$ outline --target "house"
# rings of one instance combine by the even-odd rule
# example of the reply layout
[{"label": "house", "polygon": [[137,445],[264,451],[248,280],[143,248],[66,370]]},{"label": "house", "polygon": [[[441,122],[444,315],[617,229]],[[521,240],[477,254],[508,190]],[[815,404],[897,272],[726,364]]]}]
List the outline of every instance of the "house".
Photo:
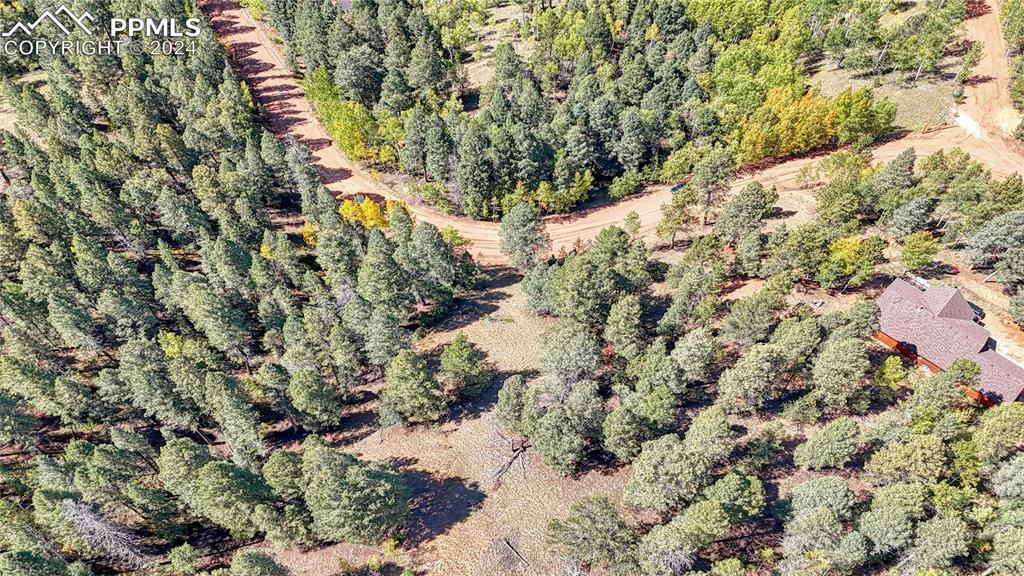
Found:
[{"label": "house", "polygon": [[878,340],[920,365],[924,365],[934,372],[947,369],[959,358],[975,361],[981,369],[977,390],[967,390],[968,395],[989,406],[999,402],[1021,400],[1024,392],[1024,368],[997,352],[995,341],[991,339],[988,331],[978,323],[977,313],[957,288],[946,286],[930,286],[923,290],[901,279],[895,279],[878,299],[880,310],[880,329],[875,335]]}]

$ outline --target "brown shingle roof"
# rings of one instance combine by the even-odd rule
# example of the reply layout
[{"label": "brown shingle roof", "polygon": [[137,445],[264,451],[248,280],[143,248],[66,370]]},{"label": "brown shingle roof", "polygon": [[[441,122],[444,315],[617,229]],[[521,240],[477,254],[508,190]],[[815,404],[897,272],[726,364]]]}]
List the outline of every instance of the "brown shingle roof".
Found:
[{"label": "brown shingle roof", "polygon": [[981,369],[977,390],[998,401],[1016,401],[1024,391],[1024,369],[998,353],[986,329],[973,321],[974,311],[956,288],[946,287],[931,287],[924,291],[901,279],[892,282],[879,298],[881,332],[902,343],[914,353],[946,370],[958,359],[964,358],[977,362]]},{"label": "brown shingle roof", "polygon": [[949,286],[930,286],[923,294],[923,298],[933,312],[938,316],[942,318],[963,320],[973,322],[976,314],[957,288]]}]

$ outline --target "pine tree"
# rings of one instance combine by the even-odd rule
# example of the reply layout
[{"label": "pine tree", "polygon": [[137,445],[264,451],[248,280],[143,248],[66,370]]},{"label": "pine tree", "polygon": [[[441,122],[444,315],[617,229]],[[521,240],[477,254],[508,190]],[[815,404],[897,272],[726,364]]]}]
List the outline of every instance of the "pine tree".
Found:
[{"label": "pine tree", "polygon": [[446,402],[441,393],[440,386],[428,372],[425,360],[410,350],[401,350],[387,367],[385,385],[381,392],[377,409],[378,417],[382,425],[387,426],[402,420],[411,420],[426,422],[438,420],[443,414]]},{"label": "pine tree", "polygon": [[742,189],[733,197],[722,212],[717,217],[714,226],[715,231],[723,240],[735,245],[740,239],[748,234],[751,229],[757,227],[771,211],[778,198],[778,194],[774,188],[768,190],[759,182],[753,182]]},{"label": "pine tree", "polygon": [[534,425],[530,434],[531,444],[541,456],[545,464],[550,468],[563,475],[567,475],[574,471],[585,458],[586,441],[566,407],[559,405],[548,410]]},{"label": "pine tree", "polygon": [[303,417],[302,421],[304,425],[313,429],[338,424],[341,420],[344,404],[343,399],[336,389],[326,383],[319,371],[312,368],[302,368],[292,373],[288,386],[288,394],[296,409],[300,410]]},{"label": "pine tree", "polygon": [[627,169],[639,169],[642,162],[647,156],[649,141],[648,130],[638,110],[634,109],[628,109],[620,116],[620,122],[622,135],[616,146],[616,156],[619,162]]},{"label": "pine tree", "polygon": [[289,576],[290,572],[279,564],[270,556],[262,552],[249,550],[244,550],[239,552],[232,558],[230,570],[230,576]]},{"label": "pine tree", "polygon": [[506,428],[516,433],[526,435],[530,432],[524,421],[524,413],[527,409],[526,404],[528,400],[528,385],[522,375],[515,374],[505,379],[498,394],[498,399],[495,406],[495,413],[500,423]]},{"label": "pine tree", "polygon": [[653,427],[649,421],[639,414],[629,405],[623,404],[610,412],[605,419],[602,428],[603,447],[614,455],[620,461],[626,463],[632,462],[641,451],[641,446],[654,435]]},{"label": "pine tree", "polygon": [[734,366],[724,371],[718,382],[718,404],[731,412],[750,411],[762,406],[768,399],[780,362],[779,354],[769,346],[755,346],[750,349]]},{"label": "pine tree", "polygon": [[719,346],[710,330],[702,327],[688,332],[678,340],[672,351],[672,357],[680,367],[686,380],[690,382],[706,381],[710,375],[718,358]]},{"label": "pine tree", "polygon": [[453,151],[453,147],[448,134],[445,130],[445,124],[439,117],[434,116],[429,119],[426,135],[425,149],[426,159],[426,169],[428,177],[437,182],[444,182],[448,174],[448,168],[449,158]]},{"label": "pine tree", "polygon": [[691,212],[691,207],[696,206],[698,201],[697,194],[694,188],[688,186],[673,194],[671,200],[661,206],[661,218],[657,225],[656,232],[659,238],[669,241],[670,247],[675,245],[677,234],[685,232],[696,222],[696,218]]},{"label": "pine tree", "polygon": [[179,428],[193,428],[197,423],[197,409],[189,397],[183,396],[170,379],[164,354],[156,343],[150,340],[138,339],[126,343],[119,349],[120,363],[117,379],[124,383],[132,403],[135,407],[156,418],[167,426]]},{"label": "pine tree", "polygon": [[405,73],[399,68],[389,68],[383,78],[380,89],[380,94],[377,109],[379,113],[386,112],[397,116],[412,106],[413,102],[410,96],[413,90],[410,86]]},{"label": "pine tree", "polygon": [[734,167],[732,155],[727,149],[719,148],[714,148],[699,160],[694,166],[692,178],[688,185],[692,187],[697,195],[699,205],[703,211],[703,223],[707,226],[709,213],[718,203],[722,195],[727,188],[728,181],[732,178]]},{"label": "pine tree", "polygon": [[403,348],[407,346],[409,339],[409,333],[401,325],[401,319],[392,311],[386,307],[381,307],[373,310],[364,329],[365,351],[368,361],[375,366],[387,366]]},{"label": "pine tree", "polygon": [[324,540],[357,543],[377,542],[400,528],[404,523],[408,514],[409,491],[404,478],[396,471],[384,465],[360,463],[354,456],[337,452],[314,435],[306,439],[302,460],[305,500],[313,519],[313,528],[317,535]]},{"label": "pine tree", "polygon": [[640,324],[641,308],[639,299],[634,295],[627,295],[614,304],[609,311],[608,317],[605,323],[604,340],[613,346],[616,354],[624,359],[629,360],[635,357],[639,354],[643,339],[643,335]]},{"label": "pine tree", "polygon": [[61,561],[54,560],[32,551],[20,550],[0,553],[0,572],[7,576],[69,576],[66,565]]},{"label": "pine tree", "polygon": [[666,524],[656,527],[643,537],[637,552],[640,566],[644,573],[654,576],[670,576],[693,566],[695,552],[708,544],[725,536],[729,528],[729,518],[722,506],[717,502],[708,500],[693,504]]},{"label": "pine tree", "polygon": [[436,39],[433,35],[423,35],[418,38],[411,54],[408,70],[409,82],[411,86],[423,92],[430,90],[440,91],[440,86],[444,78],[444,73],[438,52],[439,48]]},{"label": "pine tree", "polygon": [[614,571],[627,570],[633,566],[635,547],[638,543],[637,535],[619,516],[609,500],[604,496],[585,499],[573,505],[567,518],[552,520],[548,525],[546,535],[547,546],[561,557],[569,560],[576,565],[601,566]]},{"label": "pine tree", "polygon": [[178,497],[189,506],[194,508],[198,505],[197,492],[198,487],[197,476],[199,469],[209,463],[212,459],[208,451],[191,440],[186,438],[176,438],[169,440],[161,449],[156,463],[159,470],[158,478],[165,489]]},{"label": "pine tree", "polygon": [[237,381],[221,373],[209,372],[205,376],[204,387],[207,411],[211,413],[233,449],[233,458],[238,464],[251,470],[258,469],[258,462],[265,452],[265,447],[258,429],[259,419],[249,400],[241,391]]},{"label": "pine tree", "polygon": [[269,491],[260,477],[239,466],[223,461],[211,461],[200,468],[195,477],[196,490],[192,504],[196,511],[229,531],[235,538],[251,538],[260,530],[253,517],[255,508],[269,499]]},{"label": "pine tree", "polygon": [[216,293],[210,286],[200,283],[195,283],[188,287],[183,306],[187,316],[207,337],[212,345],[220,351],[238,356],[247,357],[250,353],[248,344],[250,327],[248,319],[242,311],[234,307],[221,295]]},{"label": "pine tree", "polygon": [[541,261],[531,267],[524,277],[522,283],[522,287],[529,309],[536,314],[551,314],[555,312],[551,291],[552,278],[561,267],[557,264],[550,265],[546,262]]},{"label": "pine tree", "polygon": [[378,229],[370,232],[366,253],[359,266],[357,289],[360,295],[376,309],[380,308],[391,310],[393,314],[403,315],[410,303],[410,296],[407,289],[408,281],[404,272],[394,260],[395,246]]},{"label": "pine tree", "polygon": [[573,256],[566,260],[557,273],[552,274],[551,286],[552,302],[559,317],[588,326],[597,325],[607,318],[608,312],[619,296],[615,269],[610,269],[607,263],[584,254]]},{"label": "pine tree", "polygon": [[836,419],[810,436],[805,442],[797,447],[794,453],[794,460],[797,465],[812,469],[820,469],[833,467],[842,468],[852,457],[857,449],[857,437],[859,429],[855,421],[845,417]]},{"label": "pine tree", "polygon": [[863,341],[856,339],[845,339],[827,343],[812,366],[812,376],[815,387],[815,394],[829,410],[842,410],[846,408],[855,392],[859,381],[870,366],[867,348]]},{"label": "pine tree", "polygon": [[18,400],[0,391],[0,444],[8,445],[31,446],[35,444],[37,440],[35,433],[39,423],[38,419],[27,412]]},{"label": "pine tree", "polygon": [[485,216],[485,203],[489,197],[491,165],[486,155],[480,152],[489,147],[482,129],[476,122],[470,122],[461,138],[458,148],[458,156],[457,177],[461,207],[463,213],[471,217]]},{"label": "pine tree", "polygon": [[271,453],[263,467],[262,474],[265,481],[277,497],[287,501],[296,499],[302,495],[303,486],[302,465],[302,455],[298,452],[285,449],[277,449]]},{"label": "pine tree", "polygon": [[926,227],[931,218],[932,210],[932,201],[926,196],[920,195],[912,198],[894,211],[890,219],[890,229],[896,238],[902,238]]},{"label": "pine tree", "polygon": [[82,307],[55,294],[51,294],[48,301],[49,321],[63,342],[70,347],[79,349],[91,355],[100,351],[100,345],[92,334],[92,323],[87,311]]},{"label": "pine tree", "polygon": [[426,140],[427,122],[425,109],[421,106],[416,106],[405,122],[405,133],[400,156],[404,169],[414,175],[426,174]]},{"label": "pine tree", "polygon": [[417,223],[412,230],[411,243],[409,247],[414,275],[413,284],[420,297],[434,302],[438,311],[443,310],[449,303],[461,281],[457,258],[451,246],[443,238],[440,231],[432,224],[422,221]]},{"label": "pine tree", "polygon": [[552,379],[558,390],[567,390],[575,383],[590,377],[600,364],[601,359],[596,337],[587,327],[570,321],[560,321],[543,335],[542,362],[544,373]]},{"label": "pine tree", "polygon": [[543,224],[538,212],[525,203],[520,203],[515,206],[502,218],[499,236],[501,251],[515,267],[522,271],[528,270],[535,264],[541,261],[549,248],[550,240],[544,230]]},{"label": "pine tree", "polygon": [[440,358],[440,368],[438,372],[438,380],[447,387],[458,393],[471,397],[480,393],[483,387],[490,383],[493,372],[486,363],[486,355],[470,342],[466,336],[460,333],[442,351]]},{"label": "pine tree", "polygon": [[623,496],[624,501],[635,506],[665,511],[686,500],[697,492],[684,455],[682,442],[674,433],[644,443],[640,455],[634,462],[633,472],[628,481]]}]

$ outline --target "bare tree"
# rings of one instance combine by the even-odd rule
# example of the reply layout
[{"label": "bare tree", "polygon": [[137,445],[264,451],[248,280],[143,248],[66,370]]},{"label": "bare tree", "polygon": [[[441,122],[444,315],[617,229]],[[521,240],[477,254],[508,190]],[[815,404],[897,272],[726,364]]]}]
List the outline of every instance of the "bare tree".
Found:
[{"label": "bare tree", "polygon": [[490,444],[491,455],[496,455],[502,459],[491,470],[489,478],[496,486],[501,485],[507,473],[517,464],[524,478],[526,474],[526,463],[524,457],[526,450],[531,446],[527,438],[516,435],[508,436],[504,435],[496,423],[492,422],[492,429],[493,435]]},{"label": "bare tree", "polygon": [[84,503],[65,498],[61,503],[61,511],[63,516],[74,528],[77,533],[93,546],[107,554],[115,562],[136,570],[143,567],[150,561],[138,548],[138,538],[127,530],[111,521]]}]

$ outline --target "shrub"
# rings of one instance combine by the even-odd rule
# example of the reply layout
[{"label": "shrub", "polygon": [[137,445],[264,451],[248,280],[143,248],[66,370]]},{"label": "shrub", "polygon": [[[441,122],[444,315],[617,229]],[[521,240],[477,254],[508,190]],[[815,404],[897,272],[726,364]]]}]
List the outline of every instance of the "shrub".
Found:
[{"label": "shrub", "polygon": [[850,418],[844,417],[835,420],[816,432],[802,444],[796,448],[794,455],[794,462],[799,466],[810,469],[841,468],[848,462],[856,451],[857,445],[856,439],[859,432],[859,428],[856,422]]},{"label": "shrub", "polygon": [[636,193],[641,187],[641,173],[635,168],[631,168],[613,180],[608,191],[609,196],[614,199],[620,199],[626,196]]}]

